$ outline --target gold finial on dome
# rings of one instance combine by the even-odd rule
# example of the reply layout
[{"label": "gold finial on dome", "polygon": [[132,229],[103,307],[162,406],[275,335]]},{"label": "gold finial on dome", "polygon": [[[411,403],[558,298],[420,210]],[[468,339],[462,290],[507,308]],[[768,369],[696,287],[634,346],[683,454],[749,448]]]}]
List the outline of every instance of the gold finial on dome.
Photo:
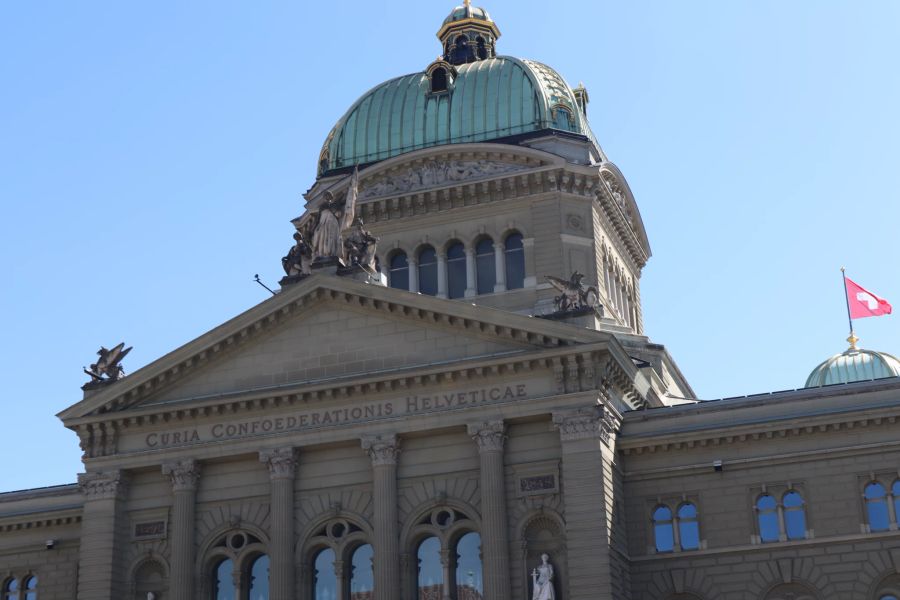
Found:
[{"label": "gold finial on dome", "polygon": [[471,0],[464,0],[464,6],[468,8],[469,7],[471,6]]},{"label": "gold finial on dome", "polygon": [[854,351],[858,350],[857,349],[856,344],[859,340],[859,339],[852,331],[850,335],[847,339],[847,340],[850,344],[850,346],[849,350]]}]

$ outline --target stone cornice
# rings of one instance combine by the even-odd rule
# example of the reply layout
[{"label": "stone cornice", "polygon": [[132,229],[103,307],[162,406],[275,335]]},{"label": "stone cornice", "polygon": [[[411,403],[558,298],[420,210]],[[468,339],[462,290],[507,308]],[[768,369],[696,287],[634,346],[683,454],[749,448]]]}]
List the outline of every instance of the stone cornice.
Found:
[{"label": "stone cornice", "polygon": [[54,508],[7,516],[0,516],[0,533],[22,530],[32,530],[38,528],[48,528],[81,523],[82,517],[82,506],[75,506]]}]

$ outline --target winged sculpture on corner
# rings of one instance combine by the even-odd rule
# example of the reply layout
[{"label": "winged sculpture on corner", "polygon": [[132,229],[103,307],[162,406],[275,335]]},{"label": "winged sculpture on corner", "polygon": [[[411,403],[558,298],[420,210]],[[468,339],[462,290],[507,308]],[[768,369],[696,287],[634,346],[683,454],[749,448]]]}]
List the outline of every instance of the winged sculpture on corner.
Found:
[{"label": "winged sculpture on corner", "polygon": [[125,348],[123,342],[110,349],[101,346],[97,353],[99,357],[96,363],[90,364],[90,369],[84,368],[83,371],[91,377],[91,383],[101,383],[117,381],[120,377],[124,376],[124,370],[120,363],[129,352],[131,351],[132,347]]},{"label": "winged sculpture on corner", "polygon": [[591,309],[599,316],[603,317],[603,307],[596,288],[592,286],[585,286],[582,282],[584,275],[576,270],[568,280],[548,275],[544,278],[561,293],[554,298],[557,312],[572,312]]}]

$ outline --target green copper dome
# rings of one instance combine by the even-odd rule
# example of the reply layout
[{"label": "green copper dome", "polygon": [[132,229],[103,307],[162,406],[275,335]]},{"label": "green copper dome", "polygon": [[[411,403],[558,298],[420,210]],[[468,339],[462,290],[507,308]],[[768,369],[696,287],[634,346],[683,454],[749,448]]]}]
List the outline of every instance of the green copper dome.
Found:
[{"label": "green copper dome", "polygon": [[851,348],[846,351],[831,357],[816,367],[808,377],[805,387],[809,388],[840,383],[848,383],[900,376],[900,360],[890,354],[862,349]]},{"label": "green copper dome", "polygon": [[[576,100],[571,88],[555,70],[535,61],[499,56],[456,66],[440,61],[432,64],[427,71],[399,77],[380,84],[362,96],[337,123],[327,138],[320,154],[319,175],[337,169],[378,161],[419,149],[446,144],[480,142],[549,129],[561,130],[586,136],[596,144],[588,123]],[[432,84],[437,71],[442,79],[440,88]]]},{"label": "green copper dome", "polygon": [[469,18],[473,18],[487,21],[491,21],[490,15],[483,9],[478,7],[474,7],[470,5],[466,5],[462,6],[459,6],[453,9],[448,17],[444,21],[444,25],[457,21]]}]

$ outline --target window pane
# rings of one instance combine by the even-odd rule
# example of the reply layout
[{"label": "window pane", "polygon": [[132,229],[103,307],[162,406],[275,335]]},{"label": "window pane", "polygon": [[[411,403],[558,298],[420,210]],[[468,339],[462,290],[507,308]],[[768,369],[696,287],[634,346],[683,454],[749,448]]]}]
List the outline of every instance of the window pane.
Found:
[{"label": "window pane", "polygon": [[524,249],[522,239],[522,235],[518,233],[513,233],[506,237],[505,244],[506,280],[507,289],[519,289],[524,287],[525,268],[524,267]]},{"label": "window pane", "polygon": [[667,507],[661,506],[656,508],[653,514],[654,530],[654,537],[657,552],[671,552],[674,548],[674,533],[671,510]]},{"label": "window pane", "polygon": [[250,583],[249,600],[269,600],[269,559],[267,555],[262,555],[253,562],[250,573]]},{"label": "window pane", "polygon": [[681,521],[679,524],[679,529],[681,548],[685,550],[692,550],[699,549],[700,545],[699,534],[699,527],[697,521]]},{"label": "window pane", "polygon": [[448,293],[449,298],[460,298],[464,296],[466,285],[466,261],[464,247],[462,243],[455,243],[448,248],[447,255]]},{"label": "window pane", "polygon": [[759,534],[762,542],[775,542],[779,540],[780,530],[776,508],[777,503],[774,497],[770,495],[764,495],[757,500],[756,507],[758,512]]},{"label": "window pane", "polygon": [[356,549],[353,554],[352,559],[352,569],[350,585],[350,600],[370,600],[374,587],[373,560],[373,546],[366,544]]},{"label": "window pane", "polygon": [[424,540],[419,546],[417,554],[418,562],[418,600],[429,600],[443,597],[443,572],[440,557],[440,540],[436,537],[431,537]]},{"label": "window pane", "polygon": [[336,595],[337,591],[337,584],[334,566],[335,555],[332,549],[326,549],[319,552],[316,556],[314,563],[315,574],[314,583],[314,595],[313,600],[338,600]]},{"label": "window pane", "polygon": [[783,506],[786,508],[794,508],[803,506],[803,502],[802,497],[798,492],[794,491],[790,491],[785,494],[783,498]]},{"label": "window pane", "polygon": [[481,598],[483,594],[481,551],[481,539],[479,534],[475,532],[470,532],[461,537],[457,544],[457,564],[456,579],[458,596],[459,600]]},{"label": "window pane", "polygon": [[484,238],[476,244],[477,293],[482,294],[493,293],[495,282],[496,284],[496,265],[494,253],[493,242],[490,238]]},{"label": "window pane", "polygon": [[893,487],[892,485],[893,502],[895,510],[895,515],[900,521],[900,480],[894,482]]},{"label": "window pane", "polygon": [[392,257],[390,262],[389,277],[390,287],[398,289],[409,290],[409,270],[407,257],[405,253],[398,253]]},{"label": "window pane", "polygon": [[437,295],[437,269],[436,254],[435,249],[429,246],[423,249],[419,254],[419,264],[418,268],[419,282],[419,291],[424,294],[433,295]]},{"label": "window pane", "polygon": [[896,596],[892,595],[884,595],[879,598],[879,600],[898,600]]},{"label": "window pane", "polygon": [[868,520],[870,531],[885,531],[889,529],[889,518],[884,486],[876,482],[867,485],[865,489],[865,494]]},{"label": "window pane", "polygon": [[681,519],[696,519],[697,515],[696,507],[693,504],[689,503],[681,506],[678,511],[678,517]]},{"label": "window pane", "polygon": [[25,581],[23,586],[26,591],[24,596],[24,600],[37,600],[38,597],[37,592],[37,576],[29,576]]},{"label": "window pane", "polygon": [[877,499],[885,497],[885,490],[883,486],[879,483],[871,483],[866,486],[865,491],[865,499]]},{"label": "window pane", "polygon": [[220,562],[217,567],[215,573],[215,600],[235,600],[235,590],[233,580],[233,563],[229,558]]},{"label": "window pane", "polygon": [[805,511],[801,508],[796,509],[785,510],[785,519],[786,535],[789,540],[798,540],[806,538],[806,534]]}]

